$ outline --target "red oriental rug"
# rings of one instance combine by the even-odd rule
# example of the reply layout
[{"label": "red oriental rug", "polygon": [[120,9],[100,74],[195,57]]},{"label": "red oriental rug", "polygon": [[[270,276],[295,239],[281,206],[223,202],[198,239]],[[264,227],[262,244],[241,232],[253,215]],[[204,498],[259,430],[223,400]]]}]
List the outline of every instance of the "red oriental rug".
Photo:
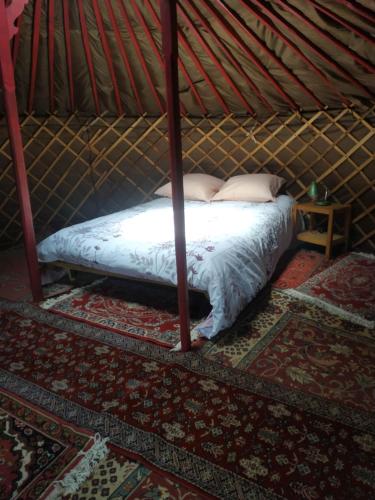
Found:
[{"label": "red oriental rug", "polygon": [[286,266],[272,284],[273,288],[282,289],[295,288],[303,283],[319,270],[325,260],[324,254],[319,253],[315,251],[302,249],[292,256],[292,257]]},{"label": "red oriental rug", "polygon": [[[151,284],[145,284],[114,279],[104,279],[74,290],[55,299],[49,299],[40,305],[44,308],[65,316],[74,319],[96,326],[107,328],[114,332],[146,340],[167,347],[174,347],[180,340],[180,329],[176,293],[176,289],[171,287],[163,287]],[[197,317],[203,318],[209,311],[206,305],[206,310],[192,309],[193,318],[191,322],[192,329],[198,322]]]},{"label": "red oriental rug", "polygon": [[311,302],[354,323],[370,328],[375,328],[375,288],[374,284],[375,272],[375,255],[356,253],[351,253],[344,258],[337,261],[325,270],[311,278],[294,290],[288,290],[289,294],[294,297]]},{"label": "red oriental rug", "polygon": [[[202,356],[199,352],[175,353],[157,346],[58,316],[28,304],[0,303],[1,317],[0,354],[0,385],[49,409],[56,415],[109,437],[113,443],[175,477],[180,478],[219,498],[309,498],[375,498],[375,421],[374,404],[368,411],[355,405],[344,405],[339,397],[331,399],[314,394],[315,389],[303,392],[298,387],[309,381],[306,367],[298,365],[287,385],[277,384],[274,380],[230,368]],[[365,378],[359,385],[371,387],[374,379],[373,372],[365,372],[358,377]],[[336,341],[338,357],[344,357],[349,345],[340,352],[340,344]],[[286,342],[293,349],[291,336]],[[359,359],[361,354],[359,349],[354,355]],[[295,325],[295,330],[301,331],[301,325]],[[324,384],[323,374],[319,384]],[[366,350],[372,345],[369,340]]]},{"label": "red oriental rug", "polygon": [[58,418],[38,409],[28,402],[0,388],[0,500],[19,499],[56,499],[77,490],[82,482],[93,472],[95,466],[107,453],[107,448],[104,441],[72,425],[64,423]]}]

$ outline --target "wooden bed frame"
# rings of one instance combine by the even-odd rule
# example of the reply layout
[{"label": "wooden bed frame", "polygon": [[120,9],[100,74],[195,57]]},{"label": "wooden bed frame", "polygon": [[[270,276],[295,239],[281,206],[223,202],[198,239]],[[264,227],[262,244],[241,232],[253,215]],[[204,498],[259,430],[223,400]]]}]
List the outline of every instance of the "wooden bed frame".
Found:
[{"label": "wooden bed frame", "polygon": [[[75,278],[73,272],[83,272],[102,276],[107,277],[127,280],[134,281],[146,284],[159,285],[168,287],[173,288],[177,288],[177,285],[161,280],[153,279],[145,279],[128,275],[101,270],[76,264],[73,264],[61,261],[53,261],[46,263],[46,265],[59,267],[64,269],[68,272],[69,280],[73,283],[75,282]],[[207,290],[205,290],[188,286],[189,291],[190,291],[202,294],[209,300],[209,296]]]}]

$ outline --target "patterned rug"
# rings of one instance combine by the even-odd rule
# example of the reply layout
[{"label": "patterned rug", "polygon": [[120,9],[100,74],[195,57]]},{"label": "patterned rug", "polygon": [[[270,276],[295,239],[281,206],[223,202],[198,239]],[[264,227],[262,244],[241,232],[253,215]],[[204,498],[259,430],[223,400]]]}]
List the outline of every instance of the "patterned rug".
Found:
[{"label": "patterned rug", "polygon": [[[180,340],[180,329],[177,302],[176,288],[164,287],[150,284],[146,286],[140,283],[114,279],[103,279],[84,287],[76,289],[68,294],[43,302],[41,306],[54,312],[96,326],[107,328],[114,332],[146,340],[167,347],[174,347]],[[192,319],[191,324],[192,329],[199,322],[196,318],[202,318],[208,314],[210,308],[207,302],[198,299],[196,294],[191,294],[190,298]]]},{"label": "patterned rug", "polygon": [[374,284],[375,270],[375,256],[370,254],[351,253],[344,258],[339,260],[322,272],[314,276],[294,290],[289,290],[288,293],[297,298],[314,303],[325,309],[346,319],[369,328],[375,328],[375,288]]},{"label": "patterned rug", "polygon": [[95,466],[107,453],[107,448],[103,440],[96,438],[90,433],[80,430],[74,426],[63,423],[60,419],[38,409],[29,403],[0,388],[0,500],[6,500],[18,498],[39,499],[48,497],[55,499],[67,493],[77,490],[83,480],[93,472]]},{"label": "patterned rug", "polygon": [[241,330],[237,328],[228,331],[218,338],[216,342],[207,342],[202,345],[199,353],[208,361],[218,362],[225,366],[235,368],[240,371],[280,385],[289,390],[315,396],[337,402],[340,406],[373,412],[375,408],[375,392],[370,389],[375,386],[375,331],[352,323],[336,315],[327,314],[322,308],[308,302],[301,302],[280,291],[274,289],[267,299],[256,304],[257,312],[246,325],[246,320]]},{"label": "patterned rug", "polygon": [[[289,258],[287,263],[280,273],[273,282],[272,285],[274,288],[281,289],[295,288],[303,283],[319,270],[325,260],[324,254],[319,253],[315,251],[302,249]],[[281,267],[282,263],[279,267]]]},{"label": "patterned rug", "polygon": [[[316,322],[320,309],[294,301],[275,290],[271,310],[260,310],[251,322],[260,337],[246,336],[258,353],[253,356],[248,349],[245,367],[234,369],[219,360],[220,338],[215,352],[211,342],[205,343],[200,350],[183,354],[171,352],[154,345],[62,317],[27,304],[1,303],[0,368],[0,385],[67,420],[109,437],[113,443],[175,477],[180,478],[219,498],[375,498],[375,438],[374,369],[369,366],[358,372],[356,367],[375,359],[374,332],[351,325],[330,332],[336,337],[319,339],[314,328],[335,326],[337,319]],[[333,345],[332,358],[337,371],[331,370],[331,378],[346,373],[346,380],[355,379],[352,394],[335,391],[333,380],[328,380],[329,366],[324,350]],[[222,335],[221,340],[230,353],[243,339],[232,331]],[[315,361],[312,369],[299,359],[302,354]],[[296,366],[290,358],[295,347]],[[275,359],[281,360],[274,374]],[[359,333],[361,342],[356,347],[355,340]],[[325,391],[325,387],[332,387],[332,395]],[[326,371],[317,371],[320,364]]]}]

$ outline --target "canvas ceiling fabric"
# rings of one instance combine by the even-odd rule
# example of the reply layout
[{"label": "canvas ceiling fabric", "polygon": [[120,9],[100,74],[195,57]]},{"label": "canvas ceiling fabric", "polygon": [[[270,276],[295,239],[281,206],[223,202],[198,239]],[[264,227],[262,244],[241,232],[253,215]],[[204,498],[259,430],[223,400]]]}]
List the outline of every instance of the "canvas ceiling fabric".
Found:
[{"label": "canvas ceiling fabric", "polygon": [[[371,2],[355,2],[355,8],[348,6],[348,2],[315,0],[273,0],[268,2],[251,0],[180,0],[177,5],[179,32],[180,75],[179,80],[182,112],[190,115],[253,114],[261,116],[275,112],[287,112],[294,108],[308,111],[324,107],[336,108],[345,105],[367,105],[375,99],[375,4]],[[165,109],[165,96],[159,4],[156,0],[77,0],[66,2],[59,0],[30,0],[20,20],[20,37],[13,41],[19,112],[70,114],[73,110],[94,116],[98,113],[136,115],[142,114],[161,115]]]}]

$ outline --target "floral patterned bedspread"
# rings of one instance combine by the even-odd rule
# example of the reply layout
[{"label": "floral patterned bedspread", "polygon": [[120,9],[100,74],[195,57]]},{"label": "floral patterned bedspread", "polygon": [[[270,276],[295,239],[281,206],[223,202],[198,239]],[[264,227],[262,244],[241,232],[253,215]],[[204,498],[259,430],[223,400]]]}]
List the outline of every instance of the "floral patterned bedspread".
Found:
[{"label": "floral patterned bedspread", "polygon": [[[228,201],[214,202],[185,201],[185,214],[188,282],[190,286],[207,292],[213,309],[208,318],[197,327],[198,332],[210,339],[223,329],[232,325],[241,311],[266,283],[271,276],[279,258],[289,245],[292,238],[291,208],[294,201],[288,196],[280,195],[275,202],[257,203]],[[45,239],[38,246],[38,255],[41,262],[63,261],[88,267],[145,279],[157,279],[173,284],[177,284],[175,257],[173,215],[171,199],[161,198],[138,206],[63,229]]]}]

